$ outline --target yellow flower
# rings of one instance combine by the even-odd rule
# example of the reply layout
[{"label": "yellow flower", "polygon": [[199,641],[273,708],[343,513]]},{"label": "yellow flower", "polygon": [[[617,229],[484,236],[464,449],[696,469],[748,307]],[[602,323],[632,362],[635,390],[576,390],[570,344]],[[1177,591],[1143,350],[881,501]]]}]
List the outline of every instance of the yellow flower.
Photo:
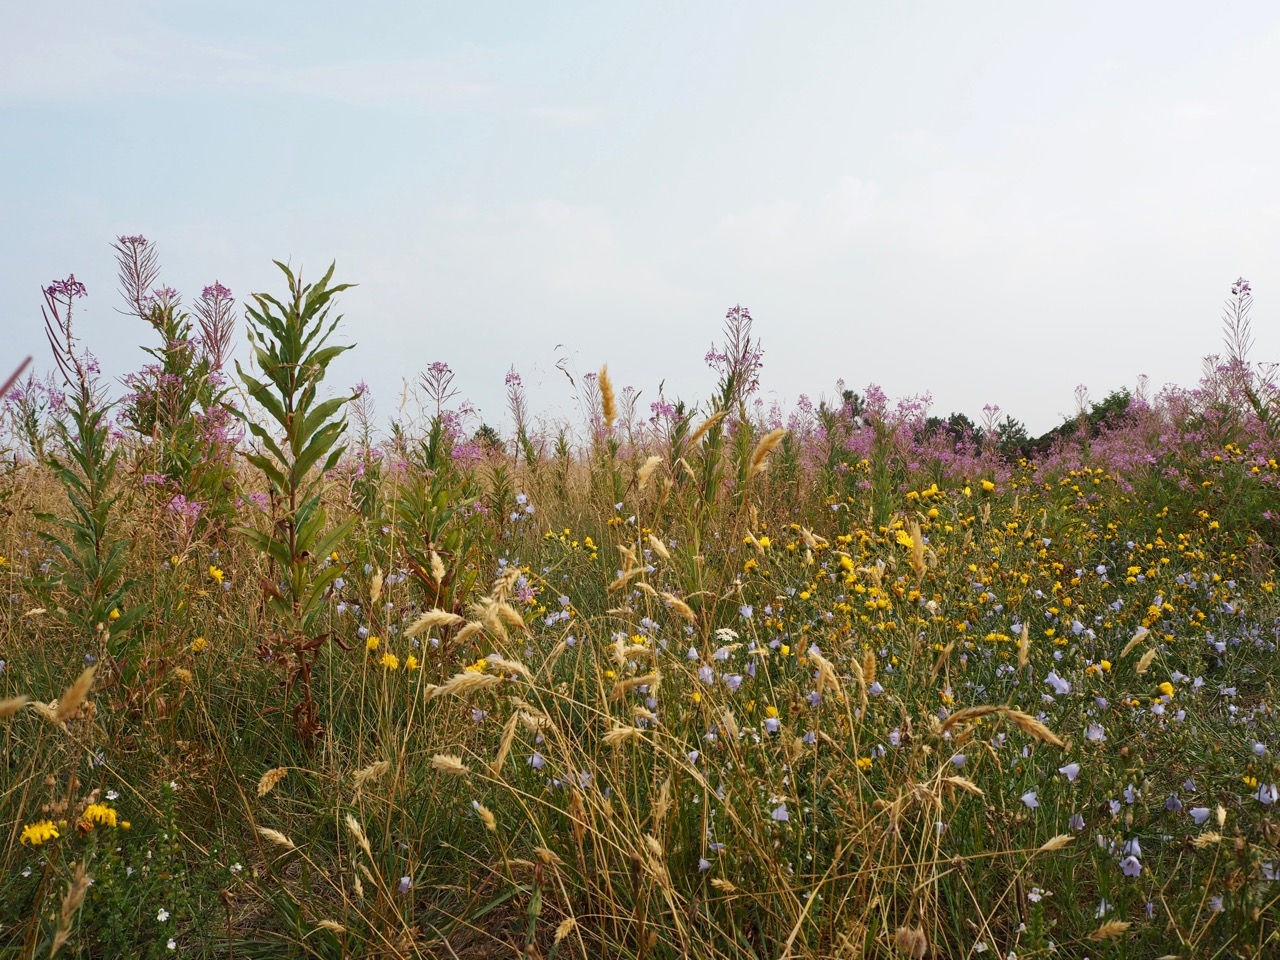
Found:
[{"label": "yellow flower", "polygon": [[873,763],[872,757],[859,757],[856,762],[859,769],[864,771],[870,769]]},{"label": "yellow flower", "polygon": [[207,640],[203,637],[198,637],[191,643],[191,651],[194,653],[199,653],[207,646]]},{"label": "yellow flower", "polygon": [[790,655],[790,646],[786,644],[782,644],[780,647],[780,651],[781,655],[786,656]]},{"label": "yellow flower", "polygon": [[329,559],[334,562],[339,562],[340,558],[339,553],[335,550],[329,555]]},{"label": "yellow flower", "polygon": [[114,827],[118,826],[117,812],[104,803],[93,803],[86,808],[82,816],[83,820],[106,826]]},{"label": "yellow flower", "polygon": [[1168,680],[1159,684],[1159,689],[1162,694],[1170,698],[1174,698],[1175,692],[1174,687]]},{"label": "yellow flower", "polygon": [[108,618],[111,622],[119,619],[121,615],[118,608],[113,608],[108,615]]},{"label": "yellow flower", "polygon": [[380,661],[381,665],[388,670],[393,671],[398,669],[400,665],[399,659],[395,654],[388,652],[383,655]]},{"label": "yellow flower", "polygon": [[368,652],[372,652],[376,650],[380,642],[380,638],[371,635],[366,642],[366,649]]},{"label": "yellow flower", "polygon": [[778,708],[774,705],[768,705],[765,709],[765,715],[769,718],[777,718],[779,714]]},{"label": "yellow flower", "polygon": [[59,831],[50,820],[44,820],[25,826],[20,837],[20,843],[37,846],[51,839],[60,837]]},{"label": "yellow flower", "polygon": [[895,539],[898,544],[909,549],[914,546],[914,541],[911,535],[904,530],[899,530],[897,531]]},{"label": "yellow flower", "polygon": [[420,668],[420,662],[416,655],[411,654],[407,656],[405,663],[406,670],[413,671]]},{"label": "yellow flower", "polygon": [[771,538],[767,536],[762,536],[757,540],[762,548],[767,549],[771,546]]},{"label": "yellow flower", "polygon": [[484,673],[488,665],[488,661],[482,657],[463,669],[467,672]]},{"label": "yellow flower", "polygon": [[210,565],[208,569],[208,576],[221,586],[224,580],[224,573],[221,569],[214,565]]},{"label": "yellow flower", "polygon": [[1101,660],[1099,665],[1104,672],[1110,672],[1112,668],[1112,663],[1108,660],[1104,659]]},{"label": "yellow flower", "polygon": [[989,494],[995,490],[995,484],[989,480],[985,479],[981,481],[982,489]]}]

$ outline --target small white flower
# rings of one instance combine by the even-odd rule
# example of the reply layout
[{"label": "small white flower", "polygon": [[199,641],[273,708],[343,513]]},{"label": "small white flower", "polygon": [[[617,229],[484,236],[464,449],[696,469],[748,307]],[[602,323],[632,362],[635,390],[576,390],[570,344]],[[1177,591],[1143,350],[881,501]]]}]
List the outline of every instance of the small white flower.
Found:
[{"label": "small white flower", "polygon": [[166,945],[169,951],[176,951],[176,940],[173,938],[169,938]]},{"label": "small white flower", "polygon": [[169,912],[163,907],[159,909],[157,916],[157,920],[162,923],[167,921],[170,916]]}]

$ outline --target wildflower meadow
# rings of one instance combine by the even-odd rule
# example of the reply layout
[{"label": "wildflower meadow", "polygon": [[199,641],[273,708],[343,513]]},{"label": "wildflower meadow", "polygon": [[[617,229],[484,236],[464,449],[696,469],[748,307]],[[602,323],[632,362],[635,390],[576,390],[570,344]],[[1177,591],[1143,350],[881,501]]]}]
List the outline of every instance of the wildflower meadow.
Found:
[{"label": "wildflower meadow", "polygon": [[[1250,353],[1250,285],[1238,280],[1227,299],[1224,348],[1193,387],[1135,386],[1075,403],[1079,413],[1042,438],[992,407],[979,419],[934,414],[928,399],[822,385],[784,410],[761,400],[769,322],[735,306],[715,330],[702,397],[677,398],[615,385],[607,368],[572,380],[580,414],[572,423],[540,418],[513,367],[503,418],[482,422],[444,359],[429,364],[389,415],[400,390],[338,384],[328,368],[360,343],[360,317],[344,317],[342,272],[280,270],[275,288],[243,298],[216,282],[191,299],[163,285],[156,243],[131,235],[115,241],[121,291],[89,291],[72,276],[46,284],[41,305],[50,351],[5,387],[0,449],[0,957],[881,958],[1260,958],[1280,956],[1280,828],[1276,552],[1280,542],[1280,389]],[[102,376],[76,312],[87,295],[123,303],[140,343],[137,371],[119,382]]]}]

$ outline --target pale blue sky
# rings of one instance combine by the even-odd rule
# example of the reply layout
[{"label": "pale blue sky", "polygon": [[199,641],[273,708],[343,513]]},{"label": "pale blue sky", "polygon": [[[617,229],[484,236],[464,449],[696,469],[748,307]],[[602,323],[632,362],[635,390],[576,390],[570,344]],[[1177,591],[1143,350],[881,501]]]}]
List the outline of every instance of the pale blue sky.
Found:
[{"label": "pale blue sky", "polygon": [[279,287],[270,259],[288,259],[312,275],[336,257],[339,278],[362,284],[344,298],[347,338],[360,344],[334,373],[343,384],[367,379],[384,414],[394,409],[402,379],[445,359],[489,422],[503,426],[502,376],[513,362],[533,389],[535,409],[553,415],[572,412],[568,383],[553,367],[562,343],[580,371],[608,361],[618,383],[700,399],[710,391],[702,357],[729,305],[749,305],[766,348],[765,389],[786,401],[877,381],[892,395],[932,391],[939,414],[996,403],[1040,432],[1072,409],[1076,383],[1100,395],[1145,373],[1156,383],[1195,381],[1201,355],[1218,349],[1220,304],[1238,273],[1254,281],[1259,357],[1280,357],[1274,314],[1280,299],[1280,6],[1273,4],[682,4],[161,3],[100,1],[9,4],[0,16],[0,320],[10,358],[31,352],[48,367],[39,324],[39,286],[72,270],[90,287],[80,332],[113,376],[140,365],[147,331],[116,313],[111,238],[141,232],[159,243],[166,282],[191,296],[216,277],[238,294]]}]

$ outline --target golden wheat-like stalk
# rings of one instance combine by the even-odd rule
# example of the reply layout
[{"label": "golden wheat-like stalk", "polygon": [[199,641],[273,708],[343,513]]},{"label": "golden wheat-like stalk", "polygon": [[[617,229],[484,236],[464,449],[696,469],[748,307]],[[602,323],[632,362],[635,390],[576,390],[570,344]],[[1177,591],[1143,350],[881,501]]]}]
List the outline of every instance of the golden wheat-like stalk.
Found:
[{"label": "golden wheat-like stalk", "polygon": [[661,596],[663,600],[672,611],[683,618],[691,622],[696,620],[696,615],[686,602],[669,592],[662,592]]},{"label": "golden wheat-like stalk", "polygon": [[270,828],[261,826],[256,829],[259,834],[272,843],[286,849],[296,849],[296,846],[290,838],[280,831]]},{"label": "golden wheat-like stalk", "polygon": [[661,785],[658,797],[652,808],[652,818],[655,828],[660,826],[665,819],[671,807],[671,780],[669,775]]},{"label": "golden wheat-like stalk", "polygon": [[910,566],[917,578],[917,584],[921,583],[926,570],[925,559],[924,538],[918,521],[913,518],[908,522],[908,532],[912,541],[909,558]]},{"label": "golden wheat-like stalk", "polygon": [[431,768],[437,772],[463,776],[469,775],[471,771],[458,756],[447,754],[435,754],[430,762]]},{"label": "golden wheat-like stalk", "polygon": [[1121,937],[1131,926],[1130,921],[1111,920],[1103,923],[1089,935],[1088,939],[1096,942]]},{"label": "golden wheat-like stalk", "polygon": [[429,696],[455,696],[464,697],[479,691],[493,687],[503,682],[504,678],[494,674],[469,671],[463,671],[452,676],[442,684],[433,688]]},{"label": "golden wheat-like stalk", "polygon": [[1074,836],[1070,834],[1058,834],[1046,841],[1037,849],[1036,853],[1048,853],[1063,849],[1074,841]]},{"label": "golden wheat-like stalk", "polygon": [[1006,708],[1002,711],[1020,730],[1038,739],[1060,748],[1065,748],[1065,742],[1055,733],[1043,723],[1036,718],[1020,711]]},{"label": "golden wheat-like stalk", "polygon": [[606,430],[611,432],[617,416],[616,401],[612,383],[608,373],[607,363],[601,369],[599,373],[598,384],[600,392],[602,413]]},{"label": "golden wheat-like stalk", "polygon": [[572,917],[566,917],[556,928],[554,934],[553,941],[555,945],[560,944],[577,927],[577,921]]},{"label": "golden wheat-like stalk", "polygon": [[0,719],[6,718],[13,715],[30,701],[30,697],[23,695],[17,696],[0,700]]},{"label": "golden wheat-like stalk", "polygon": [[776,428],[763,436],[759,441],[753,451],[748,472],[748,480],[767,469],[769,457],[785,436],[787,432],[784,428]]},{"label": "golden wheat-like stalk", "polygon": [[977,796],[984,796],[984,791],[973,782],[965,777],[953,775],[941,778],[944,785],[956,788]]},{"label": "golden wheat-like stalk", "polygon": [[383,593],[384,577],[383,573],[379,566],[375,571],[371,579],[370,590],[370,597],[371,603],[377,604]]},{"label": "golden wheat-like stalk", "polygon": [[940,732],[944,733],[962,723],[970,723],[986,716],[1001,712],[1002,707],[989,705],[969,707],[957,711],[946,718],[941,725]]},{"label": "golden wheat-like stalk", "polygon": [[442,584],[447,574],[446,569],[441,558],[435,550],[430,550],[430,556],[429,563],[431,575],[437,585]]},{"label": "golden wheat-like stalk", "polygon": [[477,801],[473,801],[472,806],[487,830],[491,832],[496,832],[497,828],[496,818],[490,809]]},{"label": "golden wheat-like stalk", "polygon": [[603,735],[602,739],[605,744],[617,748],[632,740],[644,740],[644,731],[634,726],[617,724],[615,723],[613,727]]},{"label": "golden wheat-like stalk", "polygon": [[368,783],[376,781],[390,771],[391,765],[389,761],[381,760],[370,764],[356,771],[352,776],[352,782],[357,792],[363,789]]},{"label": "golden wheat-like stalk", "polygon": [[1150,632],[1148,628],[1144,626],[1140,626],[1126,645],[1121,651],[1120,658],[1125,656],[1148,636]]},{"label": "golden wheat-like stalk", "polygon": [[[689,447],[695,446],[708,432],[725,419],[728,414],[728,410],[721,410],[711,415],[699,425],[689,439]],[[692,470],[686,462],[686,467],[692,476]]]},{"label": "golden wheat-like stalk", "polygon": [[624,573],[611,583],[608,588],[608,592],[616,592],[621,589],[631,580],[644,573],[644,568],[637,567]]},{"label": "golden wheat-like stalk", "polygon": [[[617,700],[622,698],[631,691],[642,686],[649,686],[656,689],[660,681],[660,674],[653,672],[621,680],[614,685],[611,694],[611,699]],[[641,648],[646,653],[650,653],[649,648]]]},{"label": "golden wheat-like stalk", "polygon": [[498,751],[490,768],[495,777],[499,772],[509,753],[513,744],[519,720],[519,713],[513,713],[506,722]]},{"label": "golden wheat-like stalk", "polygon": [[288,773],[288,767],[278,767],[267,770],[260,778],[257,785],[257,792],[259,797],[265,797],[281,782],[285,779]]},{"label": "golden wheat-like stalk", "polygon": [[332,933],[340,935],[346,933],[346,927],[339,923],[329,919],[321,919],[316,922],[317,928]]},{"label": "golden wheat-like stalk", "polygon": [[440,609],[432,609],[414,621],[404,632],[404,636],[411,639],[430,629],[443,626],[448,627],[465,623],[465,619],[457,614]]},{"label": "golden wheat-like stalk", "polygon": [[468,622],[458,630],[454,637],[454,644],[461,645],[471,638],[483,631],[484,627],[482,623],[476,622]]},{"label": "golden wheat-like stalk", "polygon": [[512,565],[505,568],[495,579],[489,597],[495,601],[504,601],[510,597],[511,591],[522,575],[519,567]]},{"label": "golden wheat-like stalk", "polygon": [[361,825],[352,814],[348,812],[345,816],[345,824],[352,837],[368,857],[372,858],[371,846]]},{"label": "golden wheat-like stalk", "polygon": [[1018,666],[1020,671],[1027,667],[1029,660],[1030,632],[1029,622],[1023,622],[1018,647]]},{"label": "golden wheat-like stalk", "polygon": [[543,864],[547,866],[563,866],[565,861],[553,850],[545,846],[538,846],[534,848],[534,853]]},{"label": "golden wheat-like stalk", "polygon": [[1150,648],[1139,660],[1135,668],[1135,672],[1139,675],[1145,674],[1156,657],[1158,652],[1155,648]]},{"label": "golden wheat-like stalk", "polygon": [[652,551],[665,561],[670,561],[670,553],[666,545],[661,539],[654,535],[650,534],[648,538],[648,542]]},{"label": "golden wheat-like stalk", "polygon": [[841,700],[845,700],[845,693],[840,683],[834,664],[814,648],[810,648],[807,654],[812,663],[816,666],[818,674],[816,686],[820,694],[827,688],[832,689]]},{"label": "golden wheat-like stalk", "polygon": [[92,666],[84,670],[73,684],[65,691],[54,712],[53,718],[55,722],[62,723],[74,716],[90,691],[97,668]]},{"label": "golden wheat-like stalk", "polygon": [[657,455],[651,455],[645,461],[638,470],[636,475],[637,489],[643,492],[654,472],[662,462],[662,457]]},{"label": "golden wheat-like stalk", "polygon": [[824,549],[829,546],[829,541],[825,538],[814,533],[806,527],[801,527],[801,536],[807,547],[814,550]]},{"label": "golden wheat-like stalk", "polygon": [[518,675],[526,679],[530,679],[532,675],[528,668],[521,662],[496,655],[490,655],[488,661],[491,670],[500,675],[507,676]]},{"label": "golden wheat-like stalk", "polygon": [[68,884],[67,892],[62,900],[58,922],[49,954],[50,958],[55,957],[71,936],[74,918],[82,906],[88,888],[92,880],[86,872],[83,862],[79,862],[75,866],[72,877]]}]

